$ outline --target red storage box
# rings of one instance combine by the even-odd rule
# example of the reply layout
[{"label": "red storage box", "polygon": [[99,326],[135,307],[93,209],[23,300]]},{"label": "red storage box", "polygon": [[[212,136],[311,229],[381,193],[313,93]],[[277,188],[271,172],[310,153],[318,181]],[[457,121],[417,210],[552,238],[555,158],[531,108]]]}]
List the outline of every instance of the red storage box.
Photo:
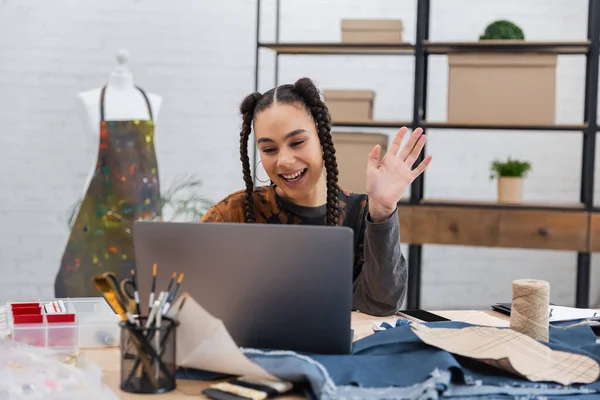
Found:
[{"label": "red storage box", "polygon": [[78,344],[78,334],[77,319],[72,306],[68,300],[57,300],[59,301],[35,302],[11,303],[8,309],[9,315],[9,320],[12,326],[12,340],[29,344],[34,346],[60,348],[77,348]]}]

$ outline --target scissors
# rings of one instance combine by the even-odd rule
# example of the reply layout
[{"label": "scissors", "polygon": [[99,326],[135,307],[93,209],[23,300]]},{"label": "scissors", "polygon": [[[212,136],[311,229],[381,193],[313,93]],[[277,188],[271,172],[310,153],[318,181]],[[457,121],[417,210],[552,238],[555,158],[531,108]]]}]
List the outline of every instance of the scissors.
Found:
[{"label": "scissors", "polygon": [[107,272],[102,275],[110,280],[112,286],[119,298],[120,303],[124,306],[124,308],[132,314],[136,313],[135,289],[135,285],[131,279],[124,279],[119,283],[114,273],[110,272]]}]

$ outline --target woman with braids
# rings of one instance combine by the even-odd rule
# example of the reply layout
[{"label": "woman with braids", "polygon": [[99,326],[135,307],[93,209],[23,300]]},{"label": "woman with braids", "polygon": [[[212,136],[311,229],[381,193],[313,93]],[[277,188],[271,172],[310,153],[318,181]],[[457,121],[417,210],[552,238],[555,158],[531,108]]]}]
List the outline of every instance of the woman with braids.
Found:
[{"label": "woman with braids", "polygon": [[[201,222],[225,222],[252,223],[344,225],[353,229],[355,242],[353,284],[353,309],[376,316],[391,315],[401,308],[406,293],[407,265],[400,248],[399,223],[397,204],[407,188],[431,161],[431,156],[426,157],[415,169],[411,169],[426,140],[420,128],[414,131],[401,152],[400,146],[407,131],[406,127],[399,130],[385,156],[379,162],[381,149],[378,145],[370,153],[366,172],[367,194],[350,193],[338,186],[338,169],[331,133],[330,116],[318,90],[309,78],[302,78],[293,84],[281,85],[262,94],[254,93],[247,96],[241,105],[242,125],[240,136],[240,151],[245,189],[229,195],[210,208],[204,216]],[[252,128],[260,154],[260,160],[271,181],[270,186],[254,187],[248,156],[248,143]]]}]

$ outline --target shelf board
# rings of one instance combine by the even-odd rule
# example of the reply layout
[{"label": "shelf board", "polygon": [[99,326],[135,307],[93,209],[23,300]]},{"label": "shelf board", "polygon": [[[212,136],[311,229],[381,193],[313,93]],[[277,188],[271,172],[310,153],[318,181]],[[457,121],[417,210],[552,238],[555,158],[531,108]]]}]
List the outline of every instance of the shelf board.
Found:
[{"label": "shelf board", "polygon": [[448,122],[423,121],[419,126],[426,128],[453,129],[467,129],[490,130],[529,130],[552,131],[580,131],[585,130],[588,126],[588,124],[558,124],[550,125],[528,124],[495,124]]},{"label": "shelf board", "polygon": [[529,52],[559,54],[585,54],[589,51],[590,45],[590,41],[586,40],[578,41],[559,41],[555,42],[535,41],[503,40],[484,40],[486,41],[454,42],[424,41],[426,52],[430,54],[444,54],[468,52]]},{"label": "shelf board", "polygon": [[412,121],[373,120],[366,120],[344,121],[332,121],[331,125],[337,127],[353,127],[392,128],[398,129],[404,126],[409,127],[412,125]]},{"label": "shelf board", "polygon": [[[469,52],[529,52],[559,54],[586,54],[589,50],[590,42],[586,40],[580,41],[562,41],[556,42],[493,40],[485,41],[459,42],[445,42],[423,41],[427,54],[445,54]],[[346,55],[412,55],[415,51],[415,46],[409,42],[399,44],[381,43],[318,42],[317,42],[259,42],[259,47],[273,50],[280,54],[326,54],[333,55],[337,54]]]},{"label": "shelf board", "polygon": [[385,43],[377,44],[329,42],[316,43],[302,42],[262,42],[257,45],[261,48],[268,48],[280,54],[313,55],[319,54],[324,55],[410,55],[414,54],[414,45],[409,43],[393,44]]},{"label": "shelf board", "polygon": [[510,206],[494,202],[462,201],[454,201],[441,200],[438,204],[432,201],[421,204],[406,206],[399,211],[400,227],[400,236],[406,244],[433,244],[557,250],[578,251],[589,251],[588,235],[590,216],[588,212],[571,204],[563,205],[538,204],[528,203]]},{"label": "shelf board", "polygon": [[[519,210],[538,210],[561,211],[583,211],[585,208],[583,203],[563,203],[541,202],[533,202],[525,201],[521,203],[499,203],[495,201],[460,200],[446,199],[424,199],[416,206],[430,206],[453,207],[476,208],[485,208]],[[406,203],[402,203],[405,206],[414,204]]]},{"label": "shelf board", "polygon": [[[551,131],[584,131],[588,126],[587,124],[562,124],[548,125],[526,124],[486,124],[464,123],[436,122],[424,121],[418,126],[425,128],[448,129],[492,130],[528,130]],[[413,125],[412,121],[378,120],[347,120],[349,121],[332,120],[332,126],[345,127],[362,127],[385,128],[400,128],[405,126],[409,127]]]}]

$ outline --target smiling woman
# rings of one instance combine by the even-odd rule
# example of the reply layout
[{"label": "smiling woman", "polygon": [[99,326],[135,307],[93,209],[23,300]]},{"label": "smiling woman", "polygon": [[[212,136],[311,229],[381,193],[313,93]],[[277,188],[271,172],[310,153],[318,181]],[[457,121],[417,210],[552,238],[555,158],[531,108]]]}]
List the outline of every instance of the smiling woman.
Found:
[{"label": "smiling woman", "polygon": [[[407,128],[400,128],[387,153],[379,162],[381,148],[377,145],[370,154],[367,170],[367,194],[351,193],[338,186],[338,170],[331,132],[330,116],[318,90],[310,79],[302,78],[294,84],[281,85],[262,94],[253,92],[241,103],[242,125],[240,136],[240,151],[245,189],[229,195],[210,208],[202,218],[202,222],[266,223],[281,224],[344,225],[354,230],[353,308],[372,315],[390,315],[401,308],[406,294],[407,265],[400,248],[399,223],[396,205],[407,188],[432,160],[428,155],[415,169],[411,169],[426,141],[421,129],[414,130],[401,152],[400,146],[407,132]],[[270,186],[254,187],[248,155],[248,142],[253,126],[262,164],[271,181]]]},{"label": "smiling woman", "polygon": [[326,198],[325,187],[325,171],[320,141],[316,131],[315,124],[311,117],[300,106],[293,104],[282,104],[267,109],[258,114],[254,123],[258,146],[263,167],[280,194],[299,205],[308,206],[314,206],[325,202]]}]

